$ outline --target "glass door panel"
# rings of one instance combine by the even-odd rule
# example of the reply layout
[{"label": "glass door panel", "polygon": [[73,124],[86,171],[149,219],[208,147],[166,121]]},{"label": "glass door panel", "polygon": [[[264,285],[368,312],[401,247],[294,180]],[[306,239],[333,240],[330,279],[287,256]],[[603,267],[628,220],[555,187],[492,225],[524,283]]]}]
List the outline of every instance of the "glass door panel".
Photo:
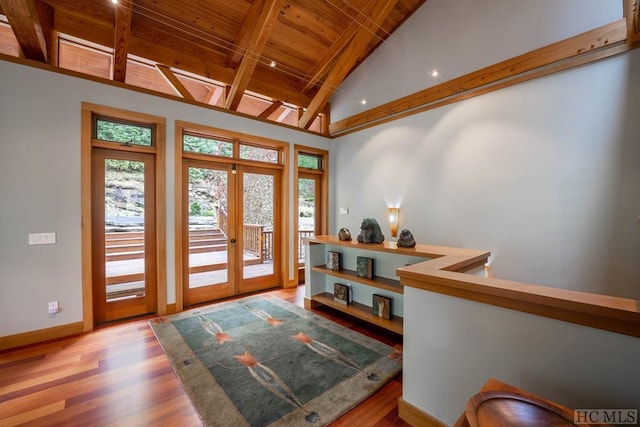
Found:
[{"label": "glass door panel", "polygon": [[241,247],[243,263],[242,274],[239,286],[239,293],[244,293],[276,286],[278,250],[277,238],[278,234],[278,223],[276,219],[278,210],[277,187],[278,173],[269,169],[262,170],[254,168],[241,169],[242,195],[242,243]]},{"label": "glass door panel", "polygon": [[124,299],[145,297],[146,292],[145,269],[145,219],[144,162],[128,160],[121,160],[106,158],[104,162],[105,176],[104,181],[105,195],[104,199],[105,221],[105,248],[106,303]]},{"label": "glass door panel", "polygon": [[183,255],[185,270],[184,291],[185,303],[189,305],[233,295],[233,288],[231,284],[232,251],[229,236],[233,222],[229,214],[229,173],[228,166],[222,164],[219,169],[211,165],[202,165],[188,163],[185,168],[187,188],[185,194],[187,225]]},{"label": "glass door panel", "polygon": [[93,247],[94,319],[97,323],[149,313],[156,311],[155,214],[154,156],[146,154],[121,152],[113,150],[95,149],[93,156],[94,160],[93,175]]},{"label": "glass door panel", "polygon": [[314,237],[316,232],[317,224],[316,220],[317,216],[318,206],[316,202],[316,196],[318,189],[319,179],[315,176],[308,178],[298,178],[298,228],[297,232],[298,246],[298,260],[299,266],[304,266],[304,257],[305,259],[303,239],[307,237]]},{"label": "glass door panel", "polygon": [[279,278],[278,222],[279,200],[277,189],[279,184],[279,170],[266,169],[191,159],[183,159],[183,215],[185,219],[182,234],[182,266],[183,298],[185,306],[197,304],[277,286]]}]

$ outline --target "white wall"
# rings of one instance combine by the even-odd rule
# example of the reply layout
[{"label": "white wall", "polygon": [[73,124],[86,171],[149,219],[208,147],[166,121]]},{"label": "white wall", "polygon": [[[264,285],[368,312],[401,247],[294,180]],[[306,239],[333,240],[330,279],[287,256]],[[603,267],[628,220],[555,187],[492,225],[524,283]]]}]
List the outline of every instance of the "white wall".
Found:
[{"label": "white wall", "polygon": [[[622,0],[538,0],[534,1],[484,0],[480,3],[475,0],[428,0],[356,70],[343,82],[332,100],[332,121],[337,121],[360,112],[513,57],[615,21],[622,18]],[[428,74],[434,69],[439,70],[440,76],[434,78]],[[359,101],[364,98],[368,103],[363,106]]]},{"label": "white wall", "polygon": [[[640,50],[629,54],[525,83],[346,136],[334,140],[333,161],[335,179],[332,232],[346,226],[357,235],[362,218],[372,216],[388,231],[385,213],[387,205],[400,203],[400,228],[412,230],[417,242],[491,250],[491,273],[502,278],[640,299],[640,225],[637,221],[640,211],[640,121],[636,118],[640,107],[640,81],[633,76],[640,75]],[[338,208],[349,206],[349,215],[338,215]]]},{"label": "white wall", "polygon": [[[173,154],[174,120],[182,120],[324,149],[329,147],[328,139],[182,103],[11,63],[0,60],[0,336],[35,330],[82,321],[80,186],[80,154],[81,102],[87,102],[166,117],[167,189],[167,274],[169,303],[175,302],[174,193],[174,158]],[[56,245],[27,246],[27,235],[34,232],[57,232]],[[47,315],[47,301],[60,300],[62,311],[56,315]]]},{"label": "white wall", "polygon": [[571,408],[618,409],[640,409],[640,339],[506,309],[406,287],[403,359],[403,399],[451,426],[464,410],[468,399],[479,391],[486,381],[492,377]]}]

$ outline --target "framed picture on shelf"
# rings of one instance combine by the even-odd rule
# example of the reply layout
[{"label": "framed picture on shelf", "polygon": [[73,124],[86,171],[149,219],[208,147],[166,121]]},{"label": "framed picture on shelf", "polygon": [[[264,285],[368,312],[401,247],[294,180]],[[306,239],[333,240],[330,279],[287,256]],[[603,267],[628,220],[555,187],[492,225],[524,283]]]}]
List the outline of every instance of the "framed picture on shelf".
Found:
[{"label": "framed picture on shelf", "polygon": [[340,252],[334,251],[327,251],[327,263],[326,267],[329,269],[338,271],[343,269],[342,268],[342,255]]},{"label": "framed picture on shelf", "polygon": [[391,305],[392,299],[378,294],[373,294],[372,299],[372,313],[376,316],[386,319],[391,319]]},{"label": "framed picture on shelf", "polygon": [[344,305],[349,305],[352,301],[352,293],[351,286],[347,284],[334,283],[334,301]]},{"label": "framed picture on shelf", "polygon": [[374,275],[374,259],[361,256],[357,256],[357,276],[369,279],[373,279]]}]

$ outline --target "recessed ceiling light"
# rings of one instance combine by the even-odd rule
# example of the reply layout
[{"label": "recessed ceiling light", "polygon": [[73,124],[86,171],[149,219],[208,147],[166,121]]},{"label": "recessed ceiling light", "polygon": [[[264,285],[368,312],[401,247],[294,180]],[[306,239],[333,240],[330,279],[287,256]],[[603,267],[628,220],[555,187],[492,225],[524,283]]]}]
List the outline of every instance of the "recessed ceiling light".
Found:
[{"label": "recessed ceiling light", "polygon": [[439,75],[439,71],[437,70],[432,70],[430,73],[431,76],[433,77],[437,77]]},{"label": "recessed ceiling light", "polygon": [[367,104],[367,100],[363,98],[364,99],[362,99],[358,102],[362,105],[366,105]]},{"label": "recessed ceiling light", "polygon": [[276,61],[272,60],[271,59],[269,66],[273,68],[275,68],[277,65]]}]

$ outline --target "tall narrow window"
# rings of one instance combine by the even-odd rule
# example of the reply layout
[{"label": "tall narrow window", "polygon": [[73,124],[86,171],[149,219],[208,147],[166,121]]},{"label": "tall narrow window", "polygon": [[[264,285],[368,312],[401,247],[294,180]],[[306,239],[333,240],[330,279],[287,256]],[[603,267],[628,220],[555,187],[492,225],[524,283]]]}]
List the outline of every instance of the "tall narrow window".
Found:
[{"label": "tall narrow window", "polygon": [[327,173],[328,151],[296,146],[295,150],[296,156],[296,186],[295,190],[296,204],[296,218],[294,222],[296,230],[296,245],[298,282],[300,283],[304,277],[303,269],[305,256],[303,238],[327,233],[327,181],[328,177]]}]

